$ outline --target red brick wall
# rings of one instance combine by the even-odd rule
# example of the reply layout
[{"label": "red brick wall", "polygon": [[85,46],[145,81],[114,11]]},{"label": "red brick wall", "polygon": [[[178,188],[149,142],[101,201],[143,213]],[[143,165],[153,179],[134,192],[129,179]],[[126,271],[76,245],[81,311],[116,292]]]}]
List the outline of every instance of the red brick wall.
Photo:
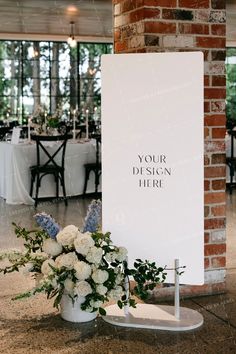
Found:
[{"label": "red brick wall", "polygon": [[204,79],[204,100],[205,122],[204,126],[205,140],[205,263],[205,285],[201,287],[193,287],[183,290],[184,294],[193,293],[213,293],[224,290],[225,286],[224,282],[226,258],[225,218],[226,214],[225,207],[225,146],[224,142],[225,132],[225,37],[226,25],[225,0],[113,0],[114,6],[114,44],[116,53],[182,51],[202,51],[204,55],[205,74]]}]

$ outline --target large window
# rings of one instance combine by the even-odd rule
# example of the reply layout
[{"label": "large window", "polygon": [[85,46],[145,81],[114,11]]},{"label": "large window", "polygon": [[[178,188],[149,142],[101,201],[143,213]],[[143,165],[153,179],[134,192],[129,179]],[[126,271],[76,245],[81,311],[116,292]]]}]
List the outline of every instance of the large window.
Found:
[{"label": "large window", "polygon": [[226,55],[227,53],[226,60],[226,110],[227,124],[228,128],[232,128],[232,127],[236,126],[236,48],[227,48]]},{"label": "large window", "polygon": [[101,58],[102,54],[112,52],[112,44],[98,44],[80,43],[78,48],[79,50],[79,109],[83,118],[87,109],[90,117],[94,115],[95,119],[100,116],[101,98]]},{"label": "large window", "polygon": [[91,117],[100,118],[101,90],[101,55],[112,51],[112,44],[78,43],[77,48],[70,48],[67,43],[59,42],[4,41],[0,41],[0,120],[17,119],[20,123],[24,123],[30,115],[40,107],[44,110],[46,114],[54,114],[56,110],[60,110],[63,119],[69,119],[72,111],[73,112],[76,108],[82,121],[86,113]]}]

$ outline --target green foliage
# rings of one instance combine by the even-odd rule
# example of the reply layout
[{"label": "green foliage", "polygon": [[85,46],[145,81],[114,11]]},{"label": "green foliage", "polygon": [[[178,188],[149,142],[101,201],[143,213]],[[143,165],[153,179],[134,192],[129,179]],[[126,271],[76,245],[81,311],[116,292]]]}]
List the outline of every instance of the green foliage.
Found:
[{"label": "green foliage", "polygon": [[226,109],[227,127],[228,129],[232,129],[236,124],[236,48],[228,48],[226,52],[227,53],[226,66]]},{"label": "green foliage", "polygon": [[104,308],[99,307],[99,313],[101,316],[105,316],[106,314],[106,312]]},{"label": "green foliage", "polygon": [[39,250],[41,251],[42,249],[43,241],[48,238],[49,238],[48,234],[43,230],[39,229],[29,231],[22,227],[14,223],[11,224],[15,227],[15,233],[17,238],[21,238],[25,241],[24,244],[25,247],[28,252],[35,252]]},{"label": "green foliage", "polygon": [[[16,252],[6,255],[8,259],[12,264],[3,268],[0,268],[0,273],[2,272],[3,274],[10,273],[15,271],[19,271],[21,267],[28,265],[30,263],[32,266],[30,270],[32,272],[40,272],[42,263],[47,258],[41,255],[43,241],[49,236],[42,230],[31,230],[29,231],[22,227],[14,223],[12,224],[15,228],[15,233],[17,238],[22,238],[24,241],[25,252]],[[36,253],[39,251],[41,253]]]},{"label": "green foliage", "polygon": [[49,117],[47,120],[47,126],[51,128],[58,128],[59,126],[59,119],[56,117]]},{"label": "green foliage", "polygon": [[156,286],[156,285],[165,281],[167,272],[166,274],[165,270],[166,268],[156,266],[155,262],[143,261],[141,259],[137,259],[134,263],[134,269],[130,270],[130,272],[136,282],[136,286],[134,288],[134,294],[141,298],[143,300],[147,299],[149,295],[149,291],[153,291]]}]

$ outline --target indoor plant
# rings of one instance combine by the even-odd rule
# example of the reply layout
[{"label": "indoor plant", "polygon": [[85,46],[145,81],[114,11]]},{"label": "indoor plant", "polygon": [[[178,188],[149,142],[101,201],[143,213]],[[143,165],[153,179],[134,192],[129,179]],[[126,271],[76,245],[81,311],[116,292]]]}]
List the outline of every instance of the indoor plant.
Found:
[{"label": "indoor plant", "polygon": [[[98,226],[101,210],[101,201],[93,201],[90,205],[82,232],[75,225],[69,225],[62,229],[51,216],[44,213],[36,214],[35,219],[42,229],[29,231],[15,224],[14,223],[16,236],[24,239],[25,252],[15,254],[14,258],[10,258],[11,264],[0,271],[7,273],[18,270],[22,267],[26,270],[42,277],[31,291],[18,295],[16,299],[27,297],[40,292],[45,292],[49,298],[54,297],[54,306],[61,307],[62,318],[73,321],[87,321],[96,317],[97,311],[102,315],[106,314],[103,304],[110,300],[115,300],[120,308],[128,304],[135,307],[135,301],[132,297],[133,293],[144,299],[148,296],[148,291],[153,289],[157,283],[163,282],[165,278],[165,268],[157,267],[154,262],[136,260],[133,269],[129,269],[126,262],[127,250],[123,247],[118,247],[112,243],[109,232],[105,233],[98,231]],[[130,275],[137,282],[132,292],[126,290],[125,283]],[[77,318],[75,309],[82,310],[84,314],[88,313],[88,317]]]}]

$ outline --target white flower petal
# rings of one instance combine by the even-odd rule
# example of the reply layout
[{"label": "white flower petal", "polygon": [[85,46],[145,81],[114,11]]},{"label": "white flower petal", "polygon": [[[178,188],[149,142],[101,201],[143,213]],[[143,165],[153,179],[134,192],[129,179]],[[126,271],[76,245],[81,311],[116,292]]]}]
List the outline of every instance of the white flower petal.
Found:
[{"label": "white flower petal", "polygon": [[59,255],[62,251],[62,247],[59,243],[54,240],[50,238],[51,239],[46,239],[43,243],[43,244],[42,248],[44,252],[45,252],[49,255],[54,257],[55,256]]}]

